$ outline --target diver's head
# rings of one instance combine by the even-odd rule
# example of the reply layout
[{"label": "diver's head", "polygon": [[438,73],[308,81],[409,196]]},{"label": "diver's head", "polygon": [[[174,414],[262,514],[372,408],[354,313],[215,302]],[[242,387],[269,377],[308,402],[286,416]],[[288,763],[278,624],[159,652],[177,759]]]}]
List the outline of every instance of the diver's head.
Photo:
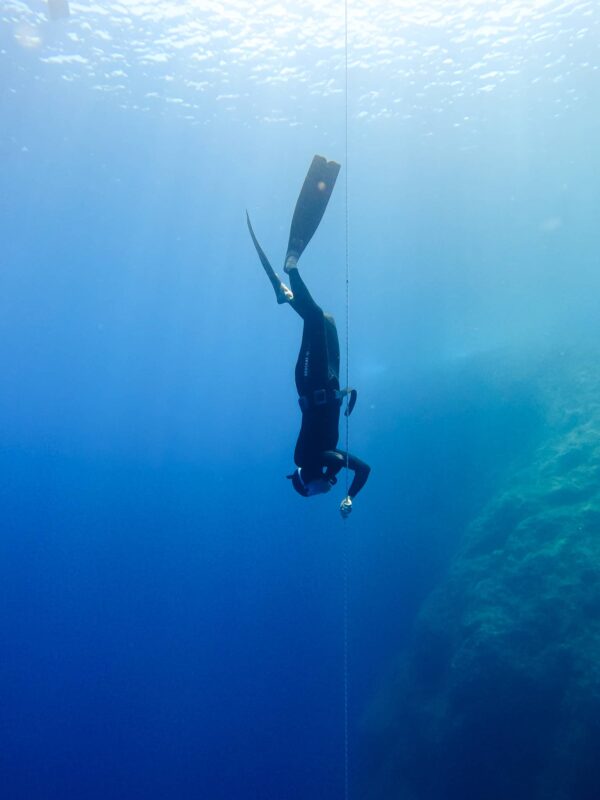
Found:
[{"label": "diver's head", "polygon": [[305,497],[309,497],[329,492],[335,482],[335,478],[328,480],[321,474],[307,480],[302,474],[302,469],[298,468],[292,474],[287,476],[292,482],[292,485],[296,492]]}]

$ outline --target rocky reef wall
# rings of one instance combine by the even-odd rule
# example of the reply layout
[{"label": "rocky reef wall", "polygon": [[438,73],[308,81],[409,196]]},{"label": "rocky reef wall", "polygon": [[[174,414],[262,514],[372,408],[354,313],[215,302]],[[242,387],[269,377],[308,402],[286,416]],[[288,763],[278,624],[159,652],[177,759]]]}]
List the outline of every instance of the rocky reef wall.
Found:
[{"label": "rocky reef wall", "polygon": [[412,641],[370,708],[364,739],[361,796],[375,800],[597,800],[600,796],[600,433],[600,363],[595,356],[575,359],[564,353],[547,360],[533,375],[545,421],[543,435],[478,517],[467,528],[445,576],[419,613]]}]

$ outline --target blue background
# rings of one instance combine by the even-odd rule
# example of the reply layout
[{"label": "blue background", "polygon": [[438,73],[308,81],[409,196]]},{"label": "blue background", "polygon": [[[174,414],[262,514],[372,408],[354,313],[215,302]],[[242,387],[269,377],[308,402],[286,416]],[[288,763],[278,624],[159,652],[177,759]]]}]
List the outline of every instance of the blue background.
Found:
[{"label": "blue background", "polygon": [[[392,84],[409,107],[420,93],[419,55],[435,36],[424,27],[416,44],[416,84],[404,84],[379,64],[366,76],[349,66],[349,154],[323,223],[303,259],[303,274],[318,300],[344,325],[344,179],[348,177],[351,296],[350,380],[360,391],[351,426],[351,449],[372,465],[372,477],[346,527],[337,514],[337,496],[302,501],[287,484],[299,419],[292,378],[301,325],[287,307],[277,307],[244,226],[248,207],[260,242],[276,264],[283,257],[295,198],[314,152],[344,162],[344,92],[313,96],[308,85],[261,85],[229,116],[211,96],[191,120],[168,104],[145,111],[90,88],[87,79],[61,80],[60,66],[40,59],[62,45],[78,18],[50,27],[38,2],[34,22],[44,39],[37,48],[22,47],[16,34],[23,12],[16,3],[4,12],[0,42],[0,509],[0,771],[7,798],[334,798],[342,793],[343,538],[350,550],[350,694],[352,770],[360,769],[360,720],[374,688],[400,652],[417,609],[443,570],[461,531],[501,480],[516,452],[537,434],[538,413],[525,381],[517,381],[509,396],[498,394],[493,354],[512,347],[526,364],[537,352],[597,338],[599,136],[596,15],[585,2],[559,23],[557,39],[524,57],[519,74],[489,93],[466,92],[456,117],[443,113],[443,88],[406,116],[381,114],[384,98],[360,101],[374,87],[383,94]],[[546,80],[540,58],[545,46],[570,54]],[[148,90],[140,73],[127,84],[131,98]],[[318,11],[297,11],[294,27],[318,18]],[[295,124],[268,121],[275,105]],[[235,89],[245,81],[242,68],[229,77]]]}]

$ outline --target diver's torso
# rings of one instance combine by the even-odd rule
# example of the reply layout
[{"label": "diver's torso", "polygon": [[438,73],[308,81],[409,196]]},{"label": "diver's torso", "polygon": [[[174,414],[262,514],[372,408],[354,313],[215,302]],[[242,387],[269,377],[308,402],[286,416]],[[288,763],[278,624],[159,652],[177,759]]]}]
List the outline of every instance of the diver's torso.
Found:
[{"label": "diver's torso", "polygon": [[336,402],[310,409],[302,413],[302,423],[295,450],[294,460],[297,466],[308,468],[320,466],[322,453],[329,450],[334,450],[337,446],[339,438],[339,426],[340,404]]}]

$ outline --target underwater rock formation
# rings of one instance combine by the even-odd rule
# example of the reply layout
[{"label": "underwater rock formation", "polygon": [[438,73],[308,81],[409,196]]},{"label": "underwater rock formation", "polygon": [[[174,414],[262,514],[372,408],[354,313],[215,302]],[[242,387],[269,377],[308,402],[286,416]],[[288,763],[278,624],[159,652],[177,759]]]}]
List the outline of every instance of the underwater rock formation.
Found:
[{"label": "underwater rock formation", "polygon": [[594,800],[600,797],[600,480],[600,373],[597,356],[584,361],[552,360],[535,376],[546,423],[541,440],[465,533],[444,578],[418,615],[412,643],[370,710],[365,739],[364,796],[376,800]]}]

